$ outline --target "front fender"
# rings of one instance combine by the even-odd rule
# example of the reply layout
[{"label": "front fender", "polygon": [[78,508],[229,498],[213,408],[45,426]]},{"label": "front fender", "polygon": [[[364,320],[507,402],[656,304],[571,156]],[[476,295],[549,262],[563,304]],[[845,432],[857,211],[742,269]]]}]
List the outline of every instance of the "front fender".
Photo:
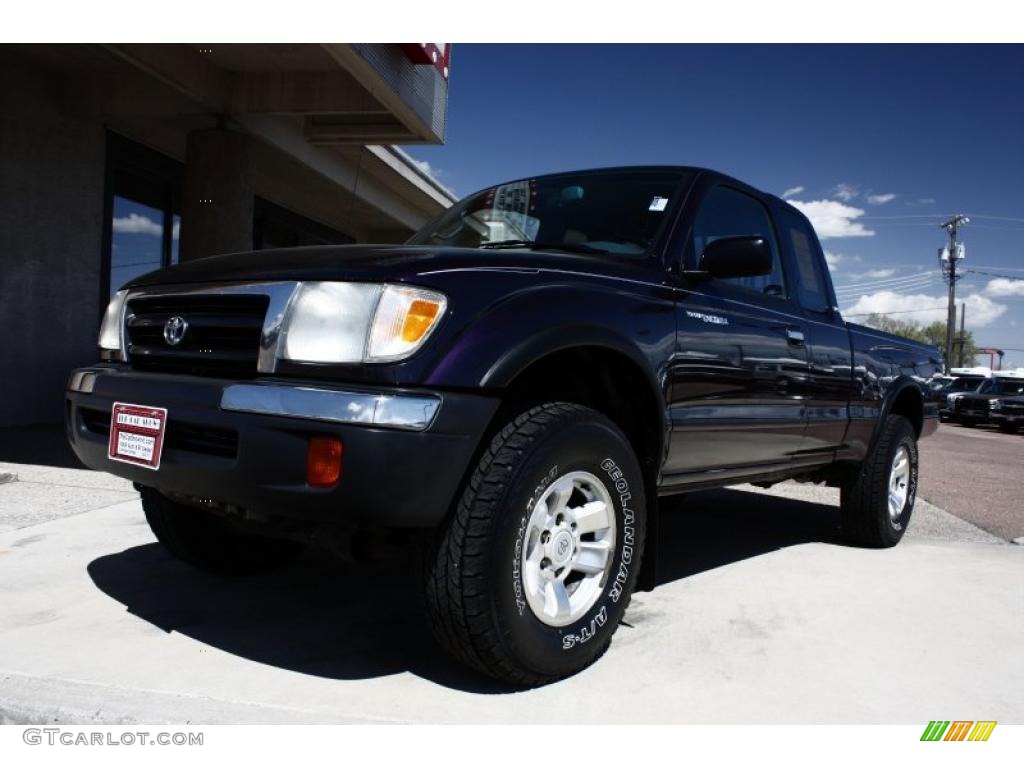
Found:
[{"label": "front fender", "polygon": [[531,364],[550,354],[573,347],[592,346],[613,350],[629,358],[643,373],[648,382],[662,396],[663,373],[675,345],[675,315],[671,294],[658,295],[658,286],[644,286],[647,291],[625,292],[616,286],[598,287],[555,284],[537,286],[512,294],[471,320],[449,344],[426,378],[426,385],[439,388],[471,388],[500,389],[507,386]]}]

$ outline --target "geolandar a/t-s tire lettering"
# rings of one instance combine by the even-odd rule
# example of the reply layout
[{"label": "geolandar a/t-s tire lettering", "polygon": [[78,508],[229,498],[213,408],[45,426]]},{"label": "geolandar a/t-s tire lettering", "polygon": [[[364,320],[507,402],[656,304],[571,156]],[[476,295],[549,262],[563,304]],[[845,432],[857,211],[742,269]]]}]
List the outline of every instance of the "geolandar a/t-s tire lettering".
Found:
[{"label": "geolandar a/t-s tire lettering", "polygon": [[486,673],[515,684],[537,685],[572,674],[596,660],[605,650],[627,606],[642,556],[645,517],[642,477],[629,441],[610,420],[593,410],[576,404],[550,403],[522,413],[499,432],[485,452],[440,543],[428,575],[427,603],[435,635],[452,653]]}]

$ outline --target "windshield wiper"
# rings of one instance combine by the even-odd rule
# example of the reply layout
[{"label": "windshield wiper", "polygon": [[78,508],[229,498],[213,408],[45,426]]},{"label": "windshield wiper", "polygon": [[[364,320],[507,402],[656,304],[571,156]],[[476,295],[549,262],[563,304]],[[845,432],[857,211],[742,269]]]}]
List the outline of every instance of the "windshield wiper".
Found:
[{"label": "windshield wiper", "polygon": [[609,251],[580,243],[555,243],[539,241],[523,240],[506,240],[483,243],[478,247],[485,249],[508,249],[523,248],[531,250],[560,250],[573,253],[596,254],[607,254]]}]

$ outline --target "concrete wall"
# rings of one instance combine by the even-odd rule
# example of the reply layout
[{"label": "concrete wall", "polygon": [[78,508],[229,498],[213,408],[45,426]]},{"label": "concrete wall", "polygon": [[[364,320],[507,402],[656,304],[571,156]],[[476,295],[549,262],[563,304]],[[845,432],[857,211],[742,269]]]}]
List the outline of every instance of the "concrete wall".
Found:
[{"label": "concrete wall", "polygon": [[64,384],[70,367],[95,362],[99,316],[105,134],[101,121],[70,117],[59,110],[61,92],[53,80],[38,69],[21,68],[16,62],[0,61],[0,394],[0,425],[20,425],[61,420]]}]

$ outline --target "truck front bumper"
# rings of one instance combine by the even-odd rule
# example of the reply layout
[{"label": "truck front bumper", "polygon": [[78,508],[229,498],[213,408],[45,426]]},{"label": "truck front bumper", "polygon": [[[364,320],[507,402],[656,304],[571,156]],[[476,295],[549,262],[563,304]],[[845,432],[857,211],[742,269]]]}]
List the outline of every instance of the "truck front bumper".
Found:
[{"label": "truck front bumper", "polygon": [[[396,527],[430,527],[441,521],[455,499],[474,454],[499,403],[497,398],[457,393],[337,387],[267,378],[241,382],[199,377],[138,372],[118,366],[95,366],[73,371],[68,382],[65,411],[66,429],[71,448],[85,465],[173,495],[212,500],[258,515],[325,523],[356,521]],[[162,461],[157,471],[107,458],[110,414],[115,401],[168,409]],[[343,443],[342,470],[338,484],[328,488],[312,487],[306,483],[308,444],[312,437],[335,437]]]}]

